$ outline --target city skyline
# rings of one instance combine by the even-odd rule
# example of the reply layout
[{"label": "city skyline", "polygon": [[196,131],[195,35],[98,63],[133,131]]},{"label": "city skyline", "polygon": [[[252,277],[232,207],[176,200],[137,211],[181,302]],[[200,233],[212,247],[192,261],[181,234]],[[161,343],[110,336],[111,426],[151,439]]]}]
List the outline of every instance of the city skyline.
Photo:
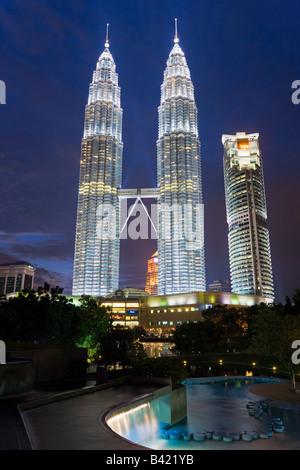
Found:
[{"label": "city skyline", "polygon": [[[169,52],[174,30],[174,17],[178,18],[180,42],[191,71],[195,90],[202,154],[207,283],[217,279],[229,279],[229,267],[222,159],[224,155],[220,136],[241,131],[259,132],[264,165],[276,300],[284,301],[298,286],[300,260],[297,239],[299,220],[299,166],[297,133],[299,128],[300,110],[291,100],[293,81],[300,78],[300,67],[297,61],[300,41],[297,19],[300,7],[292,2],[243,2],[243,7],[230,0],[224,6],[215,1],[155,2],[110,3],[77,1],[72,7],[48,1],[43,2],[16,0],[2,3],[0,10],[3,21],[1,40],[0,79],[6,83],[6,105],[0,105],[1,141],[0,157],[2,184],[0,262],[26,260],[37,268],[36,278],[59,283],[66,293],[71,290],[75,235],[75,226],[83,116],[91,73],[103,48],[106,26],[110,22],[110,47],[118,68],[124,112],[123,134],[124,150],[123,187],[136,187],[135,181],[142,187],[154,187],[156,178],[157,109],[159,102],[161,75]],[[156,250],[156,242],[122,240],[120,286],[132,285],[143,288],[147,269],[147,261]]]}]

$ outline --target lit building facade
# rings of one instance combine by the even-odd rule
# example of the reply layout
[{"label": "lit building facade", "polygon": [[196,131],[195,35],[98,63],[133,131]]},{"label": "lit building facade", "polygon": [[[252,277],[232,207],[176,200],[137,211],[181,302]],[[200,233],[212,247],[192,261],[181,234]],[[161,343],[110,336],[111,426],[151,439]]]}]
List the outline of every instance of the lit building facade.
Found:
[{"label": "lit building facade", "polygon": [[105,296],[118,288],[119,276],[119,250],[120,246],[119,233],[119,201],[117,191],[121,185],[123,144],[122,139],[122,111],[120,103],[120,89],[114,60],[109,49],[108,38],[105,44],[105,48],[98,61],[89,90],[88,102],[85,109],[84,135],[82,140],[79,189],[76,229],[73,282],[73,295],[80,295]]},{"label": "lit building facade", "polygon": [[[96,303],[109,309],[111,321],[113,326],[121,326],[127,328],[131,328],[139,326],[140,299],[149,295],[149,294],[142,290],[131,287],[127,287],[122,289],[118,289],[106,297],[95,297]],[[81,303],[80,300],[82,296],[67,296],[69,295],[63,297],[65,297],[75,305],[80,307]]]},{"label": "lit building facade", "polygon": [[202,311],[217,305],[223,305],[229,308],[245,308],[262,303],[266,303],[266,299],[262,297],[253,295],[241,295],[230,293],[205,291],[207,292],[197,292],[169,295],[141,297],[140,302],[140,318],[139,325],[145,329],[147,334],[160,335],[171,335],[176,327],[188,322],[195,322],[204,321]]},{"label": "lit building facade", "polygon": [[29,291],[33,289],[34,284],[34,280],[35,268],[27,263],[21,262],[17,262],[15,263],[7,263],[0,265],[0,295],[5,295],[14,294],[20,292],[24,290]]},{"label": "lit building facade", "polygon": [[198,126],[197,109],[194,98],[194,90],[185,56],[180,46],[176,31],[173,48],[168,58],[161,90],[161,98],[158,110],[159,124],[159,132],[157,144],[157,170],[159,194],[158,208],[158,295],[205,290],[204,221],[203,212],[200,145],[198,134]]},{"label": "lit building facade", "polygon": [[272,302],[274,298],[272,266],[269,233],[267,226],[267,211],[261,153],[259,147],[259,134],[246,134],[242,132],[235,135],[222,135],[222,141],[224,148],[224,173],[226,206],[231,282],[231,289],[233,293],[258,295],[266,298],[267,302]]},{"label": "lit building facade", "polygon": [[148,261],[148,266],[146,282],[145,291],[150,295],[157,295],[158,293],[158,251],[156,251]]},{"label": "lit building facade", "polygon": [[146,292],[136,288],[128,287],[122,289],[118,289],[112,293],[104,299],[99,299],[99,303],[103,306],[109,308],[111,312],[112,324],[114,326],[120,326],[128,328],[131,328],[139,326],[139,322],[140,302],[141,298],[149,296]]}]

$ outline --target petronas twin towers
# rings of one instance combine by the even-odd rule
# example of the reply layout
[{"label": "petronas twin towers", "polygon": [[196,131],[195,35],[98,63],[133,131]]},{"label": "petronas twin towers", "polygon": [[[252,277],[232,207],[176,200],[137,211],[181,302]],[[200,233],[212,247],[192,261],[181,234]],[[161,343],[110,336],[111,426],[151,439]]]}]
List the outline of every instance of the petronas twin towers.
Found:
[{"label": "petronas twin towers", "polygon": [[[159,137],[157,143],[157,171],[158,187],[154,196],[157,198],[158,242],[158,294],[167,294],[205,290],[204,236],[201,173],[200,148],[197,126],[197,110],[194,98],[194,90],[184,53],[179,45],[176,26],[174,46],[168,58],[161,90],[161,100],[158,112],[159,116]],[[120,190],[122,183],[122,110],[120,102],[120,89],[114,60],[110,51],[107,34],[104,52],[100,56],[90,85],[88,101],[85,111],[84,135],[82,141],[73,280],[73,295],[105,296],[118,288],[119,277],[120,227]]]},{"label": "petronas twin towers", "polygon": [[[119,288],[119,261],[121,230],[121,198],[134,197],[139,203],[144,196],[157,198],[157,222],[156,233],[158,253],[158,295],[165,295],[201,291],[205,291],[204,214],[203,207],[200,144],[198,133],[197,109],[194,97],[194,89],[188,66],[177,35],[176,19],[174,45],[168,57],[161,88],[161,97],[158,114],[157,167],[157,188],[128,190],[121,189],[123,144],[122,139],[122,111],[116,66],[110,50],[107,34],[104,52],[100,56],[90,85],[88,101],[85,111],[84,135],[82,141],[75,249],[73,280],[73,295],[106,296]],[[231,277],[233,292],[243,294],[264,295],[272,299],[273,287],[269,235],[266,226],[266,212],[261,160],[257,142],[242,132],[235,136],[223,136],[226,157],[224,161],[226,202],[229,228],[229,249]]]}]

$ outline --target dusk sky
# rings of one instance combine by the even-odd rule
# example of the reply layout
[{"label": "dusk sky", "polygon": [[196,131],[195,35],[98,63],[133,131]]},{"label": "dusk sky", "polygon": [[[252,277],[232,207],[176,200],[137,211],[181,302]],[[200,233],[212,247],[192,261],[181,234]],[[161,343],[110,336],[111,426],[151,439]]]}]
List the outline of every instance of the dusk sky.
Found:
[{"label": "dusk sky", "polygon": [[[299,248],[300,212],[300,106],[292,103],[292,83],[300,78],[300,2],[296,0],[71,0],[0,0],[0,79],[6,83],[6,104],[0,104],[0,170],[1,192],[0,263],[21,260],[27,261],[37,268],[36,277],[40,286],[45,281],[63,287],[65,294],[71,294],[81,142],[89,86],[99,56],[104,49],[106,26],[109,22],[110,50],[114,58],[121,88],[121,105],[123,109],[123,188],[156,187],[156,142],[158,135],[158,108],[160,100],[160,88],[167,59],[173,46],[174,18],[178,18],[178,35],[191,73],[198,110],[198,126],[201,145],[204,197],[207,284],[216,279],[229,279],[229,265],[224,191],[222,134],[250,133],[259,132],[264,171],[276,300],[284,302],[286,294],[292,297],[294,288],[300,288],[300,252]],[[156,240],[122,240],[121,244],[120,287],[131,286],[145,289],[147,261],[156,249]]]}]

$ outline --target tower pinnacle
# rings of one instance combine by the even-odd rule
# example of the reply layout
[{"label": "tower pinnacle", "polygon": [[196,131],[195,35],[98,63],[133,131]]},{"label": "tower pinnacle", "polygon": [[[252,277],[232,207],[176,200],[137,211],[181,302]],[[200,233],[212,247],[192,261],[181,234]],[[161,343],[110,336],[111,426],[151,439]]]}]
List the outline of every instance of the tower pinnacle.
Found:
[{"label": "tower pinnacle", "polygon": [[108,48],[109,48],[108,32],[108,30],[109,24],[107,24],[106,34],[106,38],[105,47]]},{"label": "tower pinnacle", "polygon": [[178,43],[179,41],[179,39],[177,33],[177,18],[175,18],[175,32],[174,43]]}]

